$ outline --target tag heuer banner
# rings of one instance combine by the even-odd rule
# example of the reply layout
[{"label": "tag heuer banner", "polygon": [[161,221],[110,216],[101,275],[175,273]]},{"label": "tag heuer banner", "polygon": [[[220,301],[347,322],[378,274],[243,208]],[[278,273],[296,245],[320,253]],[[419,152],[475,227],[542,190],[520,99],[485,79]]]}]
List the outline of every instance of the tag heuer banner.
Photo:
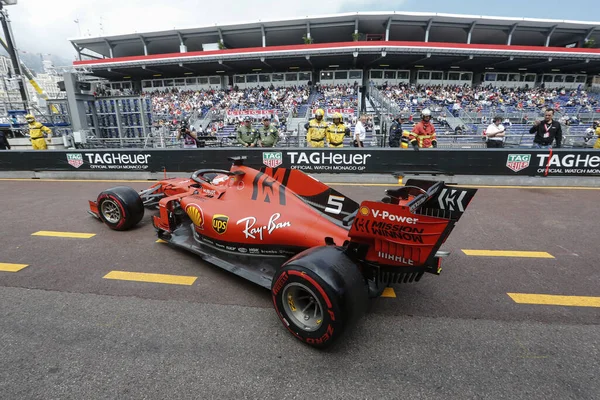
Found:
[{"label": "tag heuer banner", "polygon": [[270,149],[233,147],[229,148],[184,149],[144,149],[134,150],[128,149],[92,150],[83,149],[38,151],[28,150],[22,151],[14,150],[0,152],[0,171],[29,171],[33,174],[37,171],[69,171],[75,173],[82,171],[98,171],[103,173],[120,172],[183,173],[190,173],[199,169],[230,169],[233,163],[230,157],[245,156],[244,164],[255,169],[266,168],[285,168],[298,169],[310,174],[317,173],[352,174],[387,174],[391,175],[424,174],[435,174],[442,179],[444,175],[565,176],[600,176],[600,151],[591,149],[532,149],[427,149],[417,152],[386,148],[298,148],[287,147]]}]

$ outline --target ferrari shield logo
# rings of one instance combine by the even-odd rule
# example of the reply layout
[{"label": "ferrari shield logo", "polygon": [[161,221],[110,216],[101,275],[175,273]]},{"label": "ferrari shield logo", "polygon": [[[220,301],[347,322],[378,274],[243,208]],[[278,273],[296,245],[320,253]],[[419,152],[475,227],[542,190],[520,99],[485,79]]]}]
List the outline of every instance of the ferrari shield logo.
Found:
[{"label": "ferrari shield logo", "polygon": [[69,164],[76,168],[78,168],[84,164],[82,163],[84,163],[82,154],[68,154],[66,155],[68,163]]},{"label": "ferrari shield logo", "polygon": [[227,230],[228,223],[229,219],[229,217],[225,215],[215,214],[213,217],[212,222],[212,226],[215,231],[216,232],[221,235],[225,233]]},{"label": "ferrari shield logo", "polygon": [[281,165],[283,161],[283,157],[281,152],[264,152],[263,155],[263,164],[267,166],[268,167],[275,168]]},{"label": "ferrari shield logo", "polygon": [[531,154],[509,154],[507,160],[506,166],[515,172],[521,171],[529,166],[531,158]]}]

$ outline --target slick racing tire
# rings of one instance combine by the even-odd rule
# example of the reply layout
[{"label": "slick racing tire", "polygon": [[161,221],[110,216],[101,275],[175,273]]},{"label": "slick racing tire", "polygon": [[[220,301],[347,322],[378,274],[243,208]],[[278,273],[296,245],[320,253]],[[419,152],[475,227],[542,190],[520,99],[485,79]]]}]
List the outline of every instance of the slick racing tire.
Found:
[{"label": "slick racing tire", "polygon": [[112,188],[104,191],[99,195],[96,201],[100,218],[103,222],[113,230],[124,231],[130,229],[140,222],[144,215],[144,205],[139,195],[133,188],[121,186]]},{"label": "slick racing tire", "polygon": [[284,326],[300,341],[317,348],[325,348],[331,345],[365,313],[368,303],[367,286],[358,266],[343,253],[342,249],[332,246],[326,246],[309,249],[299,254],[287,262],[274,276],[271,291],[273,303],[277,314]]}]

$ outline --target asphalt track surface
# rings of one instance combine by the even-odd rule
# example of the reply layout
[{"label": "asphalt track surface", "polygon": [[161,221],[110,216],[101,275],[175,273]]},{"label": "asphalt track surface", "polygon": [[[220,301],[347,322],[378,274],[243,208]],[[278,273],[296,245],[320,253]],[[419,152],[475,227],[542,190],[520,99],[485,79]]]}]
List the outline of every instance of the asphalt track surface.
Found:
[{"label": "asphalt track surface", "polygon": [[[29,265],[17,272],[0,272],[0,399],[236,399],[243,398],[422,399],[600,399],[600,307],[517,304],[507,293],[545,294],[571,296],[600,296],[600,270],[597,257],[600,220],[597,215],[600,190],[482,188],[442,249],[452,251],[440,276],[426,275],[419,283],[394,286],[395,297],[373,299],[368,314],[336,345],[328,351],[314,350],[297,341],[284,329],[273,311],[269,292],[201,261],[195,256],[157,242],[148,212],[137,230],[114,233],[86,213],[87,202],[107,187],[123,184],[142,190],[148,183],[0,181],[2,232],[0,246],[0,262]],[[112,270],[198,277],[191,286],[104,279]],[[478,257],[465,255],[463,249],[476,249],[549,252],[554,258]],[[333,186],[355,200],[380,199],[386,186]],[[93,232],[90,239],[32,236],[37,231]]]}]

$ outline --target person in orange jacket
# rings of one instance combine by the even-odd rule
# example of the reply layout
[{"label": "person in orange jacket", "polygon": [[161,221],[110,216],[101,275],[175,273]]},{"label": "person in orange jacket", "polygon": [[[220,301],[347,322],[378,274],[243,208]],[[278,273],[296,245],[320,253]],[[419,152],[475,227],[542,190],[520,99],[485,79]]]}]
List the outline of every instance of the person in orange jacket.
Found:
[{"label": "person in orange jacket", "polygon": [[435,130],[435,128],[431,122],[431,111],[428,109],[424,109],[421,114],[421,121],[414,126],[412,131],[409,137],[410,143],[413,147],[416,152],[421,148],[426,148],[437,147],[437,140]]}]

